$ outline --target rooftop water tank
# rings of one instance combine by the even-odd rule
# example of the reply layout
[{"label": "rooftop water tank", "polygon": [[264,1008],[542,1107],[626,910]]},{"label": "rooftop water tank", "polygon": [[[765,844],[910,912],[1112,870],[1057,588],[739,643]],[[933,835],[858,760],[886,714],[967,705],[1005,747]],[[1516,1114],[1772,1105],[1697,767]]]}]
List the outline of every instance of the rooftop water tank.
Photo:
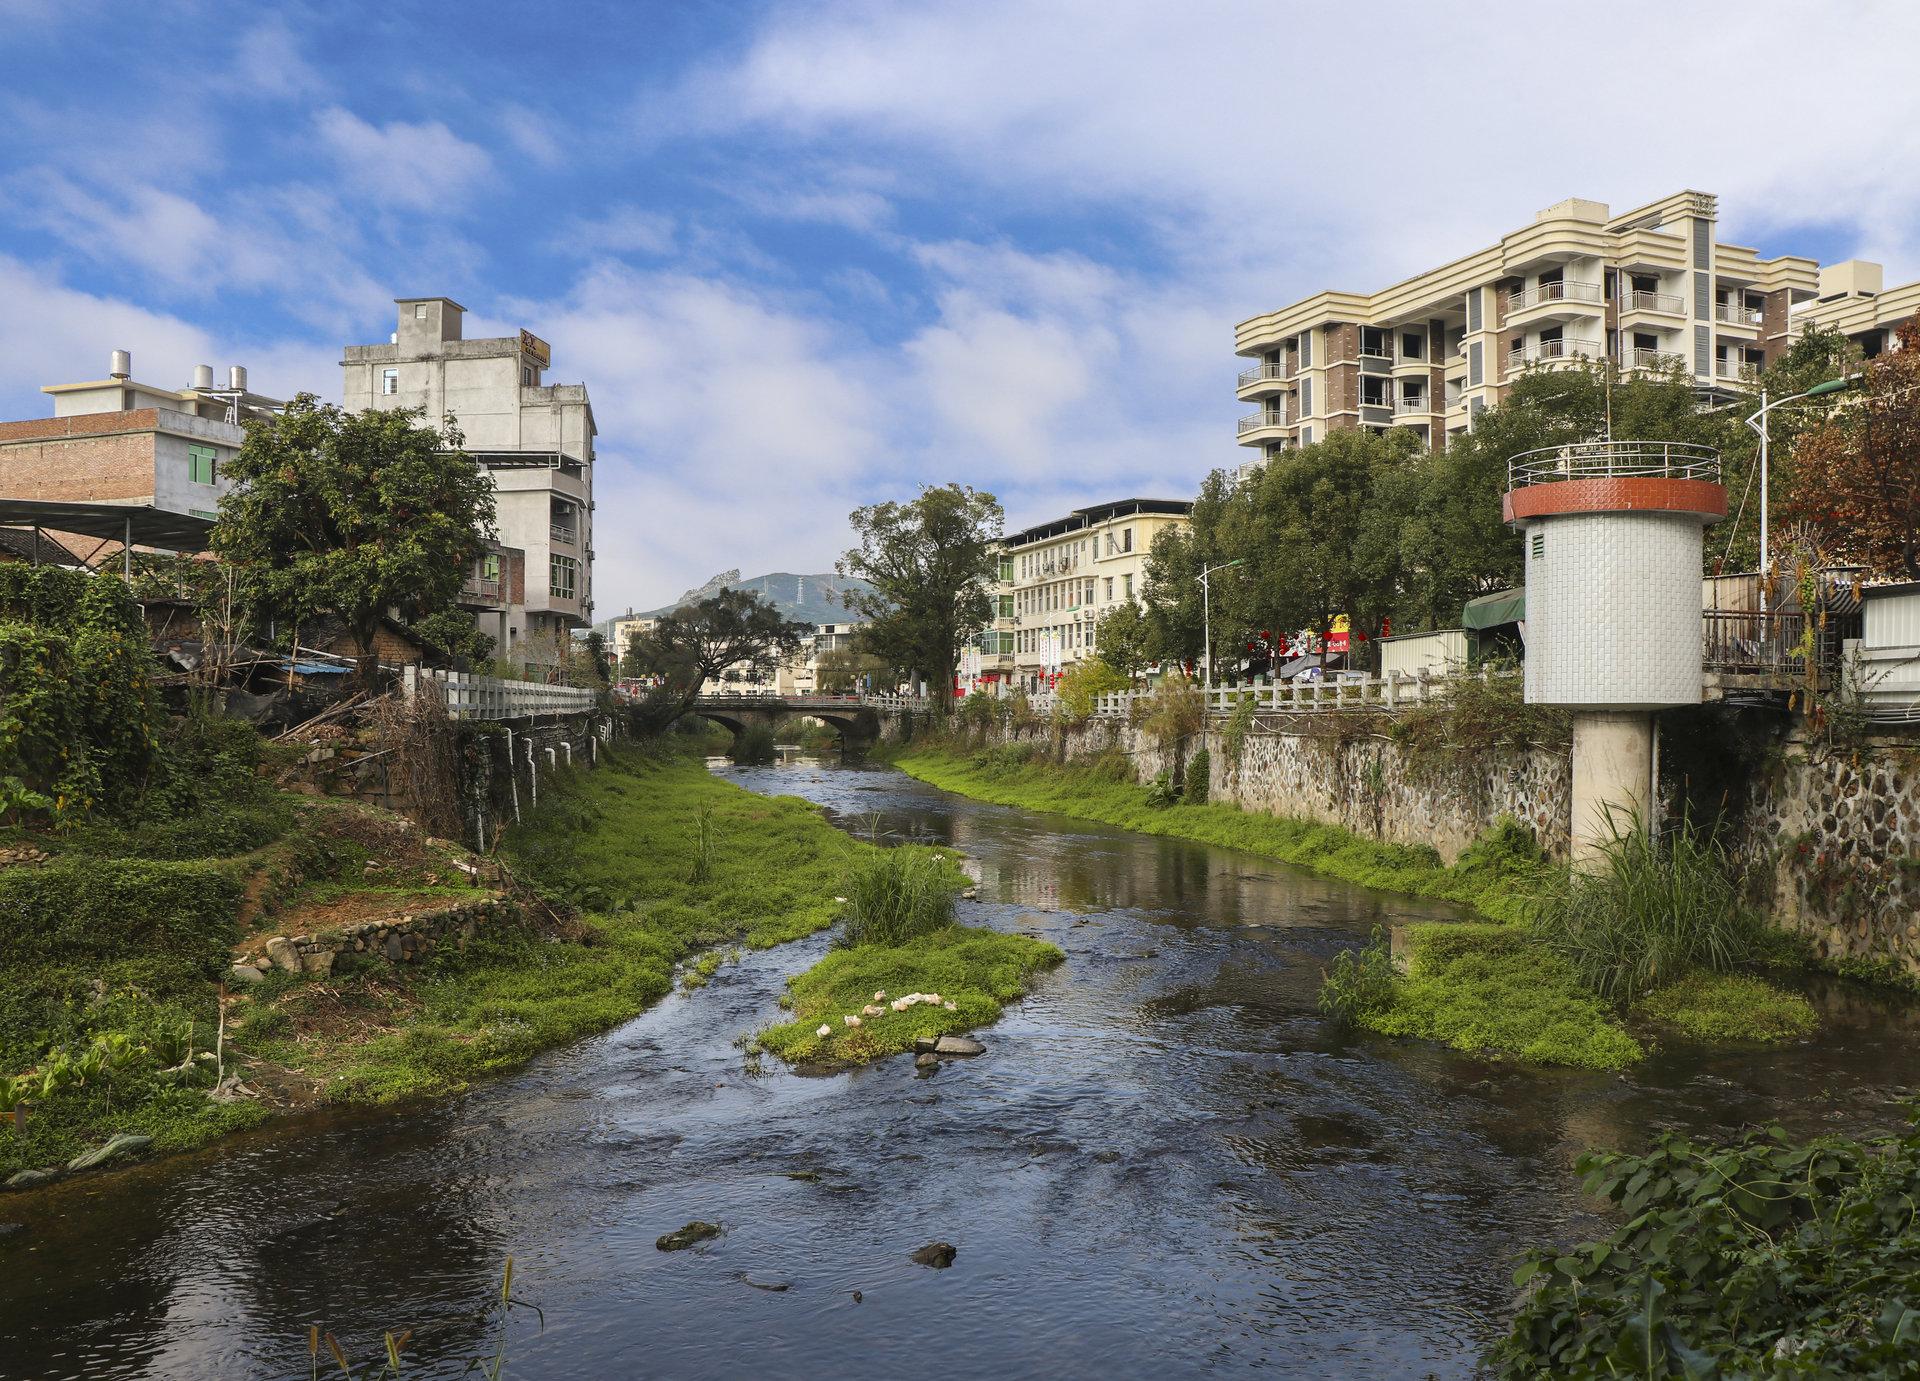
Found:
[{"label": "rooftop water tank", "polygon": [[1683,443],[1608,440],[1578,443],[1522,453],[1511,460],[1503,516],[1523,533],[1525,545],[1525,701],[1589,710],[1647,710],[1700,703],[1702,692],[1702,530],[1728,513],[1717,450]]}]

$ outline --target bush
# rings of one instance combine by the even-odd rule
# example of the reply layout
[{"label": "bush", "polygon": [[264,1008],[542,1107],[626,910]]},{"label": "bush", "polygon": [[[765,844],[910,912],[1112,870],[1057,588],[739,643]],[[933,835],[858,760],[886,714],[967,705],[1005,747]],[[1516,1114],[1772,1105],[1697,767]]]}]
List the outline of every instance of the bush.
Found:
[{"label": "bush", "polygon": [[983,736],[999,724],[1009,707],[1007,703],[984,691],[975,690],[963,699],[957,710],[957,720],[962,726],[975,731]]},{"label": "bush", "polygon": [[1062,677],[1057,687],[1058,704],[1063,718],[1070,723],[1081,723],[1092,714],[1094,703],[1098,697],[1126,690],[1131,687],[1131,680],[1098,656],[1074,664]]},{"label": "bush", "polygon": [[940,851],[922,846],[905,845],[876,852],[857,854],[849,870],[844,892],[849,902],[840,942],[845,946],[880,945],[896,946],[926,935],[953,923],[957,878],[952,864]]},{"label": "bush", "polygon": [[1178,803],[1180,796],[1180,788],[1167,771],[1161,771],[1148,786],[1145,803],[1150,807],[1156,809],[1167,809]]},{"label": "bush", "polygon": [[1165,748],[1201,731],[1206,723],[1205,695],[1194,681],[1184,676],[1173,675],[1165,678],[1145,702],[1146,707],[1140,727]]},{"label": "bush", "polygon": [[730,748],[729,755],[737,765],[765,765],[773,763],[777,756],[775,735],[771,727],[757,723],[749,726],[736,736]]},{"label": "bush", "polygon": [[1605,847],[1604,867],[1594,873],[1569,869],[1558,874],[1539,901],[1534,923],[1537,936],[1572,965],[1582,982],[1604,998],[1623,1004],[1695,968],[1724,973],[1754,957],[1761,940],[1763,925],[1743,900],[1733,863],[1724,846],[1683,819],[1677,828],[1657,839],[1631,823]]},{"label": "bush", "polygon": [[1331,970],[1324,973],[1318,1001],[1322,1011],[1341,1025],[1357,1025],[1386,1011],[1393,1003],[1395,977],[1387,938],[1380,926],[1374,926],[1368,945],[1359,950],[1345,950],[1336,956]]},{"label": "bush", "polygon": [[1509,1333],[1489,1358],[1505,1376],[1792,1376],[1911,1377],[1920,1315],[1913,1302],[1913,1282],[1920,1277],[1920,1133],[1911,1127],[1900,1136],[1864,1141],[1829,1135],[1795,1143],[1777,1126],[1728,1146],[1704,1145],[1669,1133],[1645,1156],[1589,1152],[1576,1163],[1586,1191],[1615,1205],[1628,1219],[1611,1237],[1567,1250],[1535,1249],[1515,1277],[1530,1288]]},{"label": "bush", "polygon": [[1210,791],[1210,754],[1203,747],[1193,755],[1187,765],[1184,781],[1184,799],[1191,804],[1207,804]]}]

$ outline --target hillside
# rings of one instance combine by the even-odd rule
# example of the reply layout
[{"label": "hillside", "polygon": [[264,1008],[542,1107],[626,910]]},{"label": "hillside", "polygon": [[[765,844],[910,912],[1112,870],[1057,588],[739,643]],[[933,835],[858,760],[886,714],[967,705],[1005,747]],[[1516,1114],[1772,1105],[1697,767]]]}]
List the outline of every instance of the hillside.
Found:
[{"label": "hillside", "polygon": [[[786,617],[817,624],[849,622],[851,617],[842,600],[847,590],[864,591],[869,588],[864,581],[831,573],[813,574],[773,573],[743,579],[737,569],[719,573],[700,587],[688,590],[673,604],[639,612],[644,617],[658,616],[705,598],[723,589],[751,590],[775,605]],[[603,632],[610,631],[611,619],[599,626]]]}]

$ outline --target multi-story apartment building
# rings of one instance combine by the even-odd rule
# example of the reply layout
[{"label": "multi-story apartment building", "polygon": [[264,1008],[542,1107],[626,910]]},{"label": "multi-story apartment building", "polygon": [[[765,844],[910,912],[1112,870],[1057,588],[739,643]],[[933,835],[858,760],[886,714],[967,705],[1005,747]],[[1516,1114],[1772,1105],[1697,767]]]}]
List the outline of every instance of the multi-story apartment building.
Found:
[{"label": "multi-story apartment building", "polygon": [[1895,333],[1902,324],[1920,315],[1920,280],[1888,290],[1883,290],[1884,267],[1871,261],[1849,260],[1820,268],[1818,278],[1818,296],[1794,312],[1793,323],[1796,332],[1815,325],[1841,331],[1856,343],[1869,359],[1896,345]]},{"label": "multi-story apartment building", "polygon": [[55,502],[149,506],[164,512],[212,519],[221,496],[230,488],[223,469],[245,440],[244,421],[280,409],[280,401],[250,392],[244,367],[232,366],[224,385],[216,386],[211,366],[195,366],[193,385],[177,389],[134,382],[129,352],[115,350],[108,379],[43,386],[53,402],[54,417],[0,423],[0,497]]},{"label": "multi-story apartment building", "polygon": [[573,630],[591,622],[593,477],[595,426],[585,384],[544,384],[551,354],[547,343],[523,330],[517,336],[464,340],[462,306],[444,297],[398,299],[398,328],[386,344],[345,347],[343,361],[343,403],[350,412],[373,408],[420,408],[431,421],[450,414],[465,437],[465,449],[494,479],[499,541],[525,554],[526,572],[523,626],[511,626],[497,656],[527,663],[551,662]]},{"label": "multi-story apartment building", "polygon": [[1003,538],[993,626],[978,639],[978,659],[968,658],[973,684],[1036,690],[1050,686],[1066,668],[1097,653],[1096,622],[1121,602],[1143,597],[1146,583],[1145,561],[1157,536],[1186,522],[1193,506],[1189,501],[1133,498],[1078,509],[1061,518],[1024,529]]},{"label": "multi-story apartment building", "polygon": [[1238,324],[1235,349],[1254,363],[1238,376],[1237,397],[1260,408],[1238,420],[1238,441],[1266,457],[1342,428],[1408,426],[1436,449],[1472,423],[1525,369],[1612,358],[1624,369],[1682,369],[1709,395],[1728,388],[1788,347],[1793,307],[1816,296],[1816,261],[1798,256],[1759,257],[1756,251],[1717,240],[1717,198],[1686,190],[1616,216],[1605,204],[1573,198],[1548,208],[1496,244],[1371,294],[1327,291]]}]

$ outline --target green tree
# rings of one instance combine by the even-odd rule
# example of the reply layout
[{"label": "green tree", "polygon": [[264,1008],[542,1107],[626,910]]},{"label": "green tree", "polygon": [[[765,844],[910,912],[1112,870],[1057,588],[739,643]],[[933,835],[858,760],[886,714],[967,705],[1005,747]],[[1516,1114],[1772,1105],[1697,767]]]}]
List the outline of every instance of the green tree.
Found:
[{"label": "green tree", "polygon": [[1096,656],[1073,664],[1061,677],[1056,689],[1059,705],[1066,719],[1077,724],[1091,716],[1095,699],[1102,696],[1130,689],[1131,678],[1106,661],[1103,656]]},{"label": "green tree", "polygon": [[236,487],[221,499],[211,545],[235,569],[243,596],[257,614],[294,627],[325,612],[339,617],[361,648],[358,679],[367,685],[376,665],[372,642],[380,620],[390,609],[410,623],[453,609],[468,566],[493,528],[494,502],[492,482],[462,450],[463,438],[449,417],[440,428],[425,426],[419,410],[368,411],[354,415],[302,393],[280,415],[248,423],[247,439],[225,470]]},{"label": "green tree", "polygon": [[891,665],[912,669],[925,678],[942,712],[950,705],[957,667],[965,643],[987,625],[993,615],[989,589],[996,576],[997,543],[1003,519],[1002,507],[992,494],[955,484],[923,488],[919,497],[905,504],[889,501],[856,509],[849,519],[860,545],[847,551],[835,566],[840,575],[862,577],[872,588],[848,593],[845,605],[864,619],[863,641],[869,651]]},{"label": "green tree", "polygon": [[856,648],[835,648],[821,654],[816,663],[816,689],[825,694],[847,694],[859,689],[863,681],[870,679],[875,686],[885,686],[897,678],[891,675],[892,669],[882,658]]},{"label": "green tree", "polygon": [[1144,673],[1156,659],[1151,652],[1153,629],[1139,602],[1130,599],[1123,601],[1103,615],[1096,624],[1095,645],[1102,660],[1131,681]]},{"label": "green tree", "polygon": [[410,623],[411,631],[450,662],[459,659],[472,663],[484,662],[492,655],[495,639],[481,631],[470,613],[455,607],[435,611]]},{"label": "green tree", "polygon": [[662,683],[644,697],[636,712],[642,730],[659,732],[687,713],[707,682],[724,680],[730,672],[747,679],[762,679],[797,651],[814,627],[809,623],[788,619],[755,591],[723,589],[711,597],[659,617],[652,629],[632,638],[627,661],[633,675],[659,675]]},{"label": "green tree", "polygon": [[[1149,661],[1196,663],[1204,647],[1203,608],[1210,610],[1216,648],[1222,645],[1223,630],[1237,631],[1249,625],[1245,583],[1236,572],[1214,578],[1210,600],[1203,601],[1199,577],[1202,570],[1230,559],[1238,510],[1245,502],[1244,491],[1231,486],[1222,472],[1214,471],[1203,482],[1186,525],[1166,528],[1157,536],[1145,562],[1144,599],[1149,631],[1145,648]],[[1232,556],[1246,556],[1244,549],[1234,549]]]}]

